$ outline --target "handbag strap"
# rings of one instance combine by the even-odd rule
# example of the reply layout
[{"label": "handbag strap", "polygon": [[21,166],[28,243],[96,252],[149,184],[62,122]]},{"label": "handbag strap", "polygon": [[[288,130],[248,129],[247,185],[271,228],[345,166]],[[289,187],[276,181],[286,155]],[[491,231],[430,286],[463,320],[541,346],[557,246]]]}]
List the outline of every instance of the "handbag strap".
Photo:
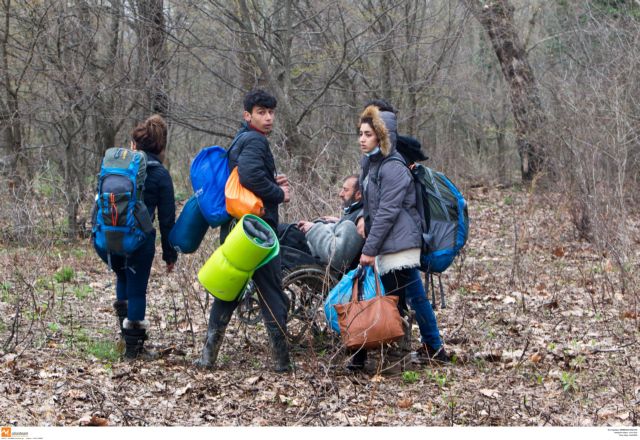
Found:
[{"label": "handbag strap", "polygon": [[380,297],[382,296],[381,291],[381,285],[380,287],[381,280],[378,272],[377,263],[377,257],[373,267],[374,273],[375,285],[376,297]]},{"label": "handbag strap", "polygon": [[352,297],[351,302],[356,303],[358,302],[358,298],[359,288],[358,289],[360,275],[353,277],[352,290]]},{"label": "handbag strap", "polygon": [[[381,280],[378,274],[377,265],[374,264],[373,268],[374,272],[375,286],[375,297],[379,297],[383,296],[381,292],[381,285],[380,287]],[[352,297],[351,302],[358,302],[359,292],[359,286],[358,288],[360,276],[359,276],[354,277],[352,285]],[[360,269],[364,272],[364,267]]]}]

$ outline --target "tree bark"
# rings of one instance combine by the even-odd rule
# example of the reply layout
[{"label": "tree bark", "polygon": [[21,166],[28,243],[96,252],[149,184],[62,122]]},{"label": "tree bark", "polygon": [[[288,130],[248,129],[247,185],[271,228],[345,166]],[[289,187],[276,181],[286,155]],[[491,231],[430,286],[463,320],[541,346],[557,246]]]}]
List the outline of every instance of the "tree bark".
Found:
[{"label": "tree bark", "polygon": [[4,86],[2,92],[2,98],[0,101],[0,151],[4,157],[0,157],[3,161],[4,168],[7,174],[11,174],[13,184],[21,187],[21,176],[22,132],[22,125],[18,97],[18,88],[13,86],[14,82],[9,69],[9,62],[8,43],[11,31],[10,21],[11,3],[10,1],[3,2],[4,10],[4,20],[1,39],[0,40],[0,54],[2,65]]},{"label": "tree bark", "polygon": [[543,171],[546,154],[541,132],[546,123],[546,118],[540,100],[536,81],[526,53],[519,37],[513,17],[514,9],[508,0],[498,0],[485,2],[476,0],[463,0],[467,6],[486,31],[492,44],[495,53],[500,64],[503,75],[509,87],[509,92],[516,129],[516,141],[521,160],[521,174],[524,182],[531,182],[536,174]]},{"label": "tree bark", "polygon": [[163,8],[163,0],[137,0],[139,29],[138,29],[140,62],[144,66],[140,73],[147,88],[146,101],[142,104],[147,112],[156,113],[166,117],[169,110],[169,98],[166,90],[167,80],[167,70],[168,56],[166,48],[165,18]]}]

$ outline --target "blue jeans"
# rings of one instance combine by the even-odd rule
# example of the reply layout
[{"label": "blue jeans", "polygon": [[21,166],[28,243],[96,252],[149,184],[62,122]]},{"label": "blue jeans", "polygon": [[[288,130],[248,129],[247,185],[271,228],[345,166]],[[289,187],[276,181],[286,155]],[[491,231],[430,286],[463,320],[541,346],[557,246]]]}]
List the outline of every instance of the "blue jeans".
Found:
[{"label": "blue jeans", "polygon": [[442,345],[442,341],[440,337],[435,315],[432,307],[425,292],[419,270],[416,267],[411,269],[404,269],[391,272],[382,276],[381,279],[386,292],[396,292],[405,299],[408,304],[415,313],[421,336],[421,341],[435,350],[439,349]]},{"label": "blue jeans", "polygon": [[[111,254],[111,268],[116,274],[116,296],[118,300],[128,300],[127,318],[131,321],[141,321],[145,319],[146,305],[146,293],[151,269],[155,252],[155,231],[153,231],[141,246],[128,258]],[[97,253],[104,262],[108,264],[108,254],[96,248]]]}]

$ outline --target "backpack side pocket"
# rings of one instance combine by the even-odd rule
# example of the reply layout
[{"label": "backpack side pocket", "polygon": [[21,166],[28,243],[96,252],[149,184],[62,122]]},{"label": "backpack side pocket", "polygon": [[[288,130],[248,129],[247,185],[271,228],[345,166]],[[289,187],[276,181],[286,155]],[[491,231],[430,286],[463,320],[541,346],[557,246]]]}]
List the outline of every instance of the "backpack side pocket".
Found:
[{"label": "backpack side pocket", "polygon": [[142,201],[138,201],[135,206],[133,214],[139,225],[141,230],[146,234],[151,233],[154,229],[153,224],[146,205]]}]

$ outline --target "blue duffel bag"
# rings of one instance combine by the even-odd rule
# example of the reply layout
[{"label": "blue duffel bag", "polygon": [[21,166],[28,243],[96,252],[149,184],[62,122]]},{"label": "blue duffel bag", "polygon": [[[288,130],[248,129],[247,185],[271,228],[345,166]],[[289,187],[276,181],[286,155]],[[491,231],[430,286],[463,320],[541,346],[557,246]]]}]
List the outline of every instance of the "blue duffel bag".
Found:
[{"label": "blue duffel bag", "polygon": [[194,194],[185,204],[176,222],[169,235],[169,241],[172,247],[178,252],[186,254],[195,252],[198,248],[210,226],[199,209],[197,197]]}]

